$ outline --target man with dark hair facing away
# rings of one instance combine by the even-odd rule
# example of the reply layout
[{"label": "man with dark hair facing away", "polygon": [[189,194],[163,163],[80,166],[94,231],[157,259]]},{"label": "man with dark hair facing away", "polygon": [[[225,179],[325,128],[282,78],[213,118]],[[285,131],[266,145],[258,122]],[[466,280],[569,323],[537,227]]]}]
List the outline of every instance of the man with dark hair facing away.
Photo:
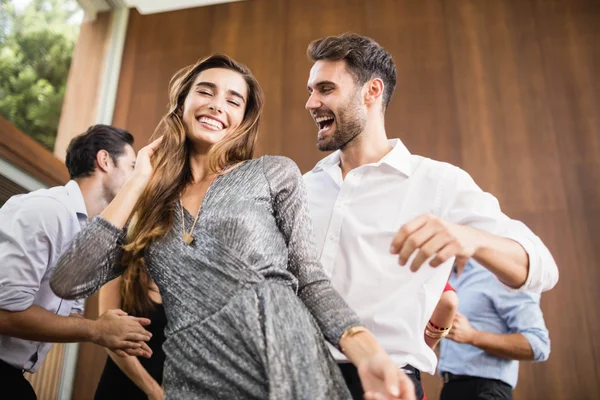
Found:
[{"label": "man with dark hair facing away", "polygon": [[71,179],[66,185],[43,189],[10,198],[0,209],[0,309],[0,381],[2,387],[9,388],[15,399],[36,399],[36,394],[22,373],[37,371],[54,342],[92,342],[110,349],[123,356],[127,354],[133,355],[150,356],[149,349],[145,342],[151,338],[143,326],[151,322],[146,319],[127,316],[122,310],[109,310],[94,321],[83,318],[83,301],[70,301],[59,298],[50,288],[49,282],[56,261],[72,240],[94,216],[98,215],[114,197],[134,169],[135,157],[132,135],[128,132],[108,125],[95,125],[72,140],[67,150],[66,163]]}]

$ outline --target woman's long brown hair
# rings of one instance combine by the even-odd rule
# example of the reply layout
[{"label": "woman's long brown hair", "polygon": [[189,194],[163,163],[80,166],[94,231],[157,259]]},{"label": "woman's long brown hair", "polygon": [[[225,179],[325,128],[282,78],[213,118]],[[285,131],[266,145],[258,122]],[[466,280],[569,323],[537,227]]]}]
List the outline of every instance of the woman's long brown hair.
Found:
[{"label": "woman's long brown hair", "polygon": [[134,213],[128,226],[127,241],[122,261],[125,268],[122,290],[123,308],[127,312],[143,315],[152,310],[153,304],[148,294],[151,282],[144,261],[144,251],[151,242],[162,237],[171,229],[174,219],[174,213],[180,194],[188,184],[192,182],[192,173],[189,161],[191,146],[187,138],[182,118],[184,102],[198,74],[207,69],[220,68],[232,70],[241,74],[248,86],[248,97],[243,121],[235,131],[229,133],[220,141],[212,146],[208,154],[210,168],[215,173],[221,173],[225,167],[237,164],[252,158],[257,140],[259,125],[263,104],[263,94],[258,82],[247,67],[224,55],[216,54],[203,59],[177,72],[170,81],[169,98],[169,111],[161,120],[152,136],[151,141],[163,136],[160,147],[155,150],[152,160],[154,171],[151,179],[134,208]]}]

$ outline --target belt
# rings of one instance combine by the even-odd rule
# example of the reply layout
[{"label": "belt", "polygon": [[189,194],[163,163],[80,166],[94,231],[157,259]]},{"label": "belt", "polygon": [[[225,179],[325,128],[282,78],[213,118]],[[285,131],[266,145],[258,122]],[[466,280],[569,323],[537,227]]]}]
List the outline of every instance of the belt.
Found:
[{"label": "belt", "polygon": [[442,372],[441,375],[443,379],[443,382],[446,383],[457,380],[471,379],[476,378],[476,377],[465,375],[458,375],[447,372]]},{"label": "belt", "polygon": [[420,381],[421,379],[420,374],[420,370],[419,370],[412,366],[408,364],[400,368],[402,371],[409,375],[415,375],[416,379]]},{"label": "belt", "polygon": [[14,372],[18,372],[24,375],[25,371],[25,370],[21,368],[16,367],[0,359],[0,374],[2,374]]}]

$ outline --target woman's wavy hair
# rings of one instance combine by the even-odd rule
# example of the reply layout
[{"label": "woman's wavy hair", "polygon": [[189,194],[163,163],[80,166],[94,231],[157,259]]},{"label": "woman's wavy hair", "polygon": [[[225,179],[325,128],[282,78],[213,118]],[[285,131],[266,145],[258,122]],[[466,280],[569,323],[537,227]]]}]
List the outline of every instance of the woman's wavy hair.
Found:
[{"label": "woman's wavy hair", "polygon": [[225,55],[215,54],[200,60],[195,64],[182,69],[172,77],[169,87],[169,111],[162,119],[151,137],[151,141],[163,136],[160,146],[155,150],[151,160],[154,170],[152,178],[135,206],[133,215],[129,223],[122,262],[125,267],[122,289],[123,309],[128,312],[138,314],[148,313],[154,306],[148,294],[151,282],[143,258],[145,248],[154,240],[161,238],[171,229],[174,219],[174,211],[181,192],[192,180],[192,173],[189,160],[191,148],[190,142],[187,138],[182,116],[184,103],[198,75],[203,71],[215,68],[228,69],[239,73],[244,79],[248,87],[248,93],[243,121],[235,131],[229,133],[220,141],[212,146],[208,153],[210,169],[215,173],[221,173],[225,167],[232,166],[253,158],[263,105],[263,95],[261,87],[248,68]]}]

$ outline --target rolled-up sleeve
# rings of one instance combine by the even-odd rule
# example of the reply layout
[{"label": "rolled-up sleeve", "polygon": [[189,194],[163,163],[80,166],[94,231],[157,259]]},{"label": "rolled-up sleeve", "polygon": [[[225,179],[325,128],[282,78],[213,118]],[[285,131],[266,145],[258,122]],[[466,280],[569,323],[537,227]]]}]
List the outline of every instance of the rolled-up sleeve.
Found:
[{"label": "rolled-up sleeve", "polygon": [[50,198],[34,198],[25,199],[17,204],[9,204],[0,209],[0,264],[0,309],[8,311],[23,311],[32,305],[43,278],[53,257],[61,251],[65,234],[64,222],[69,219],[69,211],[59,202]]},{"label": "rolled-up sleeve", "polygon": [[488,232],[495,235],[513,240],[520,244],[528,254],[529,262],[528,274],[525,283],[517,290],[522,291],[541,292],[549,290],[555,286],[558,280],[559,274],[556,263],[549,250],[539,237],[532,232],[524,223],[510,218],[502,212],[497,199],[489,193],[482,191],[467,172],[453,166],[448,166],[442,180],[444,189],[439,195],[442,203],[442,215],[451,222],[468,226]]},{"label": "rolled-up sleeve", "polygon": [[83,299],[77,299],[79,300],[75,300],[72,305],[71,312],[74,314],[84,315],[84,306],[85,300]]},{"label": "rolled-up sleeve", "polygon": [[542,311],[539,304],[540,294],[521,292],[513,292],[505,289],[493,298],[494,304],[499,314],[508,327],[511,333],[520,333],[527,339],[533,352],[533,361],[543,361],[547,360],[550,354],[550,342],[549,333],[545,323]]}]

